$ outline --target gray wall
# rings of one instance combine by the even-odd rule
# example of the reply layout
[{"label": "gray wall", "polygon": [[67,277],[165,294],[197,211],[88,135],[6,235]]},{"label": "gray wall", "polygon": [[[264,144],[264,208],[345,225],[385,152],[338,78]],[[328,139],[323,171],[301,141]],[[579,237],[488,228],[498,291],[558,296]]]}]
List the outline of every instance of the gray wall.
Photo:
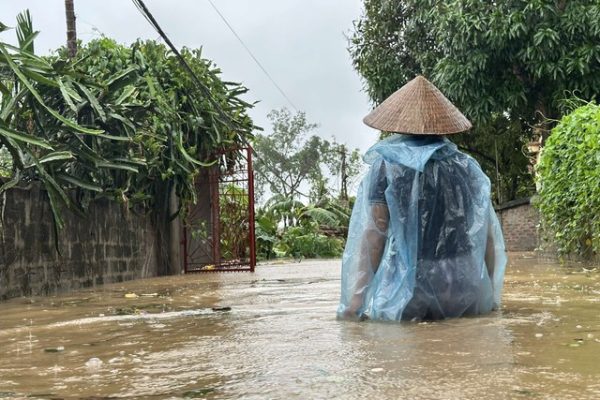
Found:
[{"label": "gray wall", "polygon": [[157,274],[156,248],[156,237],[149,216],[138,216],[117,203],[104,199],[91,202],[85,218],[64,211],[65,227],[59,234],[60,255],[56,253],[51,210],[45,193],[36,184],[27,188],[11,189],[0,196],[0,210],[2,225],[0,229],[0,300],[20,296],[53,294],[62,291],[96,286],[102,284],[154,276]]},{"label": "gray wall", "polygon": [[509,202],[496,208],[497,215],[502,227],[506,248],[509,251],[534,251],[538,246],[538,238],[539,212],[530,203],[530,198],[525,199],[521,199]]}]

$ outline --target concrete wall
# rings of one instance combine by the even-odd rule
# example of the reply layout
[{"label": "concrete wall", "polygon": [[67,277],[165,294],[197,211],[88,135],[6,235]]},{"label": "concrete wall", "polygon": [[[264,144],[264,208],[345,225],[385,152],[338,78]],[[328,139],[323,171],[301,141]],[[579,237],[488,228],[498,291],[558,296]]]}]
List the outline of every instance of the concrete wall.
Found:
[{"label": "concrete wall", "polygon": [[25,189],[12,189],[0,196],[1,225],[0,230],[0,300],[25,295],[47,295],[61,291],[89,287],[102,284],[154,276],[157,274],[156,248],[156,237],[149,216],[139,216],[108,200],[97,200],[90,204],[86,217],[77,216],[67,211],[64,212],[65,227],[59,234],[58,241],[61,254],[56,253],[51,211],[45,192],[35,185]]},{"label": "concrete wall", "polygon": [[496,208],[497,215],[502,226],[506,247],[508,251],[534,251],[538,246],[538,235],[539,213],[530,203],[530,199],[521,199],[506,203]]}]

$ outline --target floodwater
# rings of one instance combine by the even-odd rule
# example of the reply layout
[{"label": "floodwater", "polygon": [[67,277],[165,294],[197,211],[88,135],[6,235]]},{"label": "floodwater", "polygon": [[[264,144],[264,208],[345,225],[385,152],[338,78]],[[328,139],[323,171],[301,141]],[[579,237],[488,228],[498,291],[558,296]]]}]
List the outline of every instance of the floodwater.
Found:
[{"label": "floodwater", "polygon": [[337,321],[334,316],[339,293],[339,261],[311,261],[257,267],[257,273],[200,274],[130,282],[49,298],[22,298],[0,303],[0,398],[99,398],[313,399],[600,399],[600,271],[579,266],[564,267],[540,263],[528,253],[513,256],[507,272],[502,310],[484,317],[458,319],[432,323],[385,323]]}]

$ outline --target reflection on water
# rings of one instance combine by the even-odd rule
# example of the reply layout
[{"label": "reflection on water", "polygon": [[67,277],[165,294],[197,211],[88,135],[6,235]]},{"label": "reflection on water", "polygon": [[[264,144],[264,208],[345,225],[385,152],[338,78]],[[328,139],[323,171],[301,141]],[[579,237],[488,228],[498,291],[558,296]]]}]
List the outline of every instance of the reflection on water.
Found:
[{"label": "reflection on water", "polygon": [[548,399],[600,399],[600,271],[540,265],[526,255],[515,255],[507,273],[503,309],[489,316],[429,323],[360,323],[335,320],[339,289],[339,262],[309,262],[259,267],[256,273],[195,275],[154,279],[108,286],[95,292],[81,292],[53,298],[14,299],[0,304],[0,398],[75,398],[126,397],[235,399],[294,398],[331,398],[500,399],[523,398]]}]

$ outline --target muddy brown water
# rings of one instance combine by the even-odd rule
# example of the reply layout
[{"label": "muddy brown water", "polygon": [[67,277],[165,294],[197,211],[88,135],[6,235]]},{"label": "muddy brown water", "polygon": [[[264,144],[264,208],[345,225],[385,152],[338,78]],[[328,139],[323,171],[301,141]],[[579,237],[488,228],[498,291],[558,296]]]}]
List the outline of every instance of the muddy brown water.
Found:
[{"label": "muddy brown water", "polygon": [[100,398],[315,399],[521,399],[600,399],[600,271],[590,268],[539,263],[531,254],[513,254],[507,271],[502,309],[488,316],[429,323],[385,323],[337,321],[335,315],[339,293],[339,260],[259,266],[256,273],[203,274],[152,279],[106,286],[99,289],[46,298],[20,298],[0,303],[0,398]]}]

